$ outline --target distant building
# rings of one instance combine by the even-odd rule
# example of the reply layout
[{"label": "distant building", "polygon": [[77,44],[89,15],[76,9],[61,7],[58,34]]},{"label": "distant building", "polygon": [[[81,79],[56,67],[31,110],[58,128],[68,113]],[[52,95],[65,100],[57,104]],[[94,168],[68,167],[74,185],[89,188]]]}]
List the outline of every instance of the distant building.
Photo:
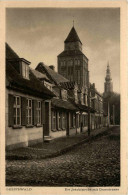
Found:
[{"label": "distant building", "polygon": [[84,54],[82,51],[82,43],[74,27],[75,26],[73,26],[69,34],[64,42],[64,51],[59,54],[58,57],[58,73],[62,75],[70,81],[74,81],[78,84],[79,88],[85,87],[83,88],[88,88],[89,80],[88,63],[88,59]]},{"label": "distant building", "polygon": [[104,97],[106,97],[112,93],[113,91],[113,85],[111,75],[109,63],[108,63],[107,67],[105,80],[104,87]]}]

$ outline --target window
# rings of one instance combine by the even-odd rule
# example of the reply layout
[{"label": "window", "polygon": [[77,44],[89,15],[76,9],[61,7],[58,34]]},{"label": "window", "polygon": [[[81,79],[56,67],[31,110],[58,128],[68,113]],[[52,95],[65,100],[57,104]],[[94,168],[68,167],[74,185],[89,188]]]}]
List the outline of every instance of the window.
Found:
[{"label": "window", "polygon": [[14,107],[13,105],[14,112],[14,116],[13,114],[14,118],[14,125],[21,125],[21,98],[19,96],[15,96],[14,99]]},{"label": "window", "polygon": [[76,117],[74,113],[73,115],[73,127],[75,127],[76,123]]},{"label": "window", "polygon": [[78,65],[80,65],[80,60],[78,60]]},{"label": "window", "polygon": [[27,101],[27,116],[26,114],[27,120],[27,125],[32,125],[32,101],[33,100],[29,99]]},{"label": "window", "polygon": [[75,65],[77,65],[77,58],[75,61]]},{"label": "window", "polygon": [[59,112],[58,115],[58,124],[59,122],[58,127],[60,129],[62,129],[62,113]]},{"label": "window", "polygon": [[86,101],[85,94],[83,94],[83,103],[86,104]]},{"label": "window", "polygon": [[23,62],[22,63],[22,76],[27,79],[29,79],[29,66],[27,65]]},{"label": "window", "polygon": [[56,112],[54,110],[52,113],[52,130],[55,130],[56,128]]},{"label": "window", "polygon": [[38,101],[37,104],[37,124],[41,124],[41,101]]},{"label": "window", "polygon": [[68,66],[68,75],[73,75],[73,66]]},{"label": "window", "polygon": [[84,127],[88,125],[88,115],[83,115],[83,125]]},{"label": "window", "polygon": [[73,127],[73,113],[70,113],[70,127]]},{"label": "window", "polygon": [[62,88],[61,93],[61,97],[63,100],[67,100],[67,90],[63,90]]},{"label": "window", "polygon": [[80,83],[80,70],[77,70],[77,79],[79,85]]},{"label": "window", "polygon": [[66,126],[67,122],[66,113],[63,112],[62,115],[62,128],[65,129],[66,129],[66,128],[67,124]]},{"label": "window", "polygon": [[73,64],[73,60],[70,61],[71,67]]}]

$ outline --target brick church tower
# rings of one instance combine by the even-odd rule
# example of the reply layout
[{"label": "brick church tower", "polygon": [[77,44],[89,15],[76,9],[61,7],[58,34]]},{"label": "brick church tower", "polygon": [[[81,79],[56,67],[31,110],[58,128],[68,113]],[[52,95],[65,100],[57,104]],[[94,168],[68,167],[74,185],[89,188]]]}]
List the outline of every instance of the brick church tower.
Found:
[{"label": "brick church tower", "polygon": [[69,80],[77,82],[77,83],[80,88],[85,87],[83,88],[88,88],[89,77],[88,66],[88,58],[83,54],[82,49],[82,43],[74,27],[74,25],[69,33],[69,34],[64,42],[64,51],[58,55],[58,73],[60,74]]},{"label": "brick church tower", "polygon": [[104,95],[106,96],[111,93],[113,92],[113,85],[111,75],[109,64],[109,62],[107,66],[105,81],[104,86]]}]

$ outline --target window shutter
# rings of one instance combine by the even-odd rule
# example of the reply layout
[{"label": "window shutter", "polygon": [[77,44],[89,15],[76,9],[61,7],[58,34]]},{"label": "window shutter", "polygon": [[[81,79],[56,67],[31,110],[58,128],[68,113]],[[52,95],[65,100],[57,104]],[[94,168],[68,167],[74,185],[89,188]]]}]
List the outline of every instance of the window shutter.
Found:
[{"label": "window shutter", "polygon": [[37,100],[33,100],[33,106],[32,104],[33,108],[32,106],[33,114],[33,124],[36,125],[37,125]]},{"label": "window shutter", "polygon": [[27,99],[25,97],[21,97],[21,123],[22,125],[26,125],[27,123],[26,113],[27,109]]},{"label": "window shutter", "polygon": [[14,99],[15,97],[13,95],[9,94],[8,99],[8,109],[9,107],[8,114],[8,124],[9,122],[8,126],[13,126],[14,125],[14,121],[13,117],[14,115],[13,111]]},{"label": "window shutter", "polygon": [[44,124],[45,124],[45,101],[42,101],[42,105],[41,109],[42,107],[41,112],[41,123]]}]

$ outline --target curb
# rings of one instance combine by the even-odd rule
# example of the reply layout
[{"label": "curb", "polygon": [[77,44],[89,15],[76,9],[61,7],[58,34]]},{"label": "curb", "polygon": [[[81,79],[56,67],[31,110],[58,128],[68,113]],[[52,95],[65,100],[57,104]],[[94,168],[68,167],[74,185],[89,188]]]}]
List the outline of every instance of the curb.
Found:
[{"label": "curb", "polygon": [[87,137],[81,141],[76,143],[72,145],[70,145],[62,149],[50,154],[42,156],[33,156],[23,155],[25,156],[10,155],[6,156],[6,160],[29,160],[36,159],[41,160],[39,159],[44,159],[56,157],[61,155],[64,154],[77,146],[78,146],[86,142],[92,141],[103,135],[107,134],[112,128],[107,129],[109,128],[105,129],[104,131],[100,132],[95,135],[91,135],[90,137]]}]

